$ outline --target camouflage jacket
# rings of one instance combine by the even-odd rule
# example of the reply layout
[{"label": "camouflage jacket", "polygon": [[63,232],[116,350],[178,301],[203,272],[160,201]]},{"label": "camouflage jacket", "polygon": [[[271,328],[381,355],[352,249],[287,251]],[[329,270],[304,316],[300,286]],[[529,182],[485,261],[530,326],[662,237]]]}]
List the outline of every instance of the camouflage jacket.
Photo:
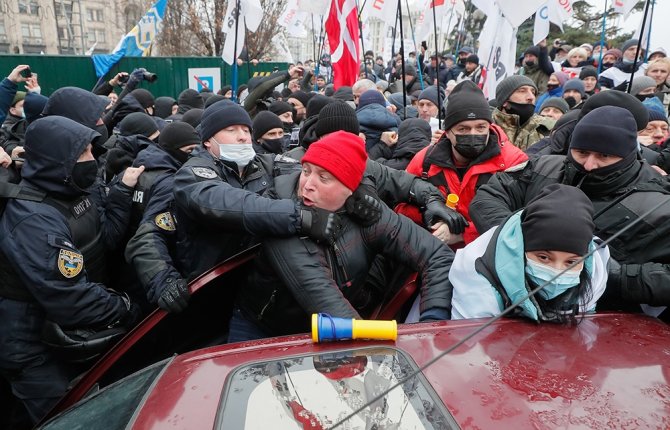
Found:
[{"label": "camouflage jacket", "polygon": [[549,134],[555,123],[555,120],[534,114],[523,126],[519,126],[519,116],[502,112],[498,109],[494,109],[493,116],[494,123],[501,127],[511,142],[520,149],[524,151],[530,146]]}]

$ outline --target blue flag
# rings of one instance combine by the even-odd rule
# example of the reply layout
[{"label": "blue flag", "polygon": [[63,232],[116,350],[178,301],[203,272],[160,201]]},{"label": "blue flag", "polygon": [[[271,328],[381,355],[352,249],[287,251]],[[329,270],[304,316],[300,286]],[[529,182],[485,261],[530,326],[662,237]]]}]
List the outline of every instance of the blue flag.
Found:
[{"label": "blue flag", "polygon": [[166,8],[167,0],[158,0],[147,12],[133,29],[122,38],[112,54],[92,55],[97,77],[103,77],[123,56],[145,56],[149,54],[151,46],[162,26],[162,23]]}]

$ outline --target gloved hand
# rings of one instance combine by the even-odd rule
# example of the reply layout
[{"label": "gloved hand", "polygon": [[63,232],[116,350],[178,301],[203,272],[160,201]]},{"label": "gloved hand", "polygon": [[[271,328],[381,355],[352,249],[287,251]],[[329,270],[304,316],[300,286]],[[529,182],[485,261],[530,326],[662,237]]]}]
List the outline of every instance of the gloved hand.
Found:
[{"label": "gloved hand", "polygon": [[427,202],[423,214],[424,224],[429,227],[430,227],[439,220],[442,220],[449,228],[450,233],[457,235],[462,234],[469,223],[461,214],[454,210],[447,207],[443,201],[437,200],[432,200]]},{"label": "gloved hand", "polygon": [[340,216],[335,213],[322,209],[314,207],[304,207],[301,211],[301,219],[300,232],[319,242],[324,242],[331,244],[338,238],[341,233],[342,228]]},{"label": "gloved hand", "polygon": [[140,82],[144,80],[144,75],[146,71],[146,69],[142,68],[136,68],[130,75],[130,79]]},{"label": "gloved hand", "polygon": [[166,285],[158,299],[158,307],[170,313],[178,313],[182,311],[187,307],[190,294],[187,283],[184,279],[168,277],[166,280]]},{"label": "gloved hand", "polygon": [[621,299],[622,283],[622,267],[620,263],[616,260],[610,256],[608,263],[608,276],[606,289],[603,295],[612,300],[617,300]]},{"label": "gloved hand", "polygon": [[345,209],[347,213],[355,219],[357,223],[365,227],[373,225],[380,219],[382,212],[382,202],[380,201],[375,188],[369,185],[360,185],[345,202]]},{"label": "gloved hand", "polygon": [[129,296],[125,293],[110,289],[107,290],[112,294],[119,296],[125,305],[126,311],[117,322],[109,326],[108,328],[118,327],[119,326],[129,330],[133,329],[142,319],[143,315],[140,306],[135,303],[131,302]]}]

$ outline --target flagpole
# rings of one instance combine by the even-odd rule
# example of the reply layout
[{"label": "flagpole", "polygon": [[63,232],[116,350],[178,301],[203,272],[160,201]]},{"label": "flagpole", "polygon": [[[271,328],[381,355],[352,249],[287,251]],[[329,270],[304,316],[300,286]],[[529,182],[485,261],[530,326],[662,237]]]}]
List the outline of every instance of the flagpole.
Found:
[{"label": "flagpole", "polygon": [[435,78],[437,90],[438,114],[438,128],[441,129],[442,123],[442,110],[441,95],[439,77],[439,57],[437,53],[438,49],[438,31],[436,17],[436,11],[435,0],[432,1],[434,32],[435,44],[436,66],[436,76]]},{"label": "flagpole", "polygon": [[607,12],[607,4],[608,0],[605,0],[605,5],[603,15],[603,21],[601,35],[599,59],[598,70],[598,75],[600,75],[602,68],[603,48],[604,48],[606,28]]},{"label": "flagpole", "polygon": [[641,49],[642,37],[645,30],[646,22],[648,16],[649,8],[651,0],[645,0],[645,6],[643,18],[641,27],[640,36],[637,44],[633,66],[627,88],[626,92],[630,94],[632,86],[634,75],[636,71],[635,65],[637,62],[639,57],[639,53]]},{"label": "flagpole", "polygon": [[[365,53],[364,42],[363,27],[361,19],[362,9],[365,6],[366,0],[364,0],[362,7],[358,9],[359,5],[358,0],[356,0],[357,14],[357,18],[359,29],[361,45],[361,50],[363,53],[363,63],[365,74],[366,79],[369,79],[369,75],[367,65],[365,61]],[[360,69],[359,74],[360,76]]]},{"label": "flagpole", "polygon": [[469,17],[471,15],[472,9],[472,2],[470,1],[468,6],[465,10],[459,26],[460,28],[457,32],[456,38],[457,36],[456,50],[455,54],[458,54],[458,50],[460,49],[460,33],[464,31],[465,27],[466,15]]},{"label": "flagpole", "polygon": [[[314,92],[318,92],[318,86],[316,82],[318,76],[320,72],[320,59],[322,54],[324,42],[323,44],[323,14],[321,20],[320,30],[318,40],[319,45],[318,56],[317,56],[315,51],[315,60],[316,64],[315,72]],[[313,13],[312,15],[312,21],[313,19]],[[313,25],[313,31],[314,29],[314,23]],[[314,31],[314,37],[316,34]]]},{"label": "flagpole", "polygon": [[393,31],[392,36],[392,44],[391,61],[393,61],[394,63],[395,49],[396,30],[398,23],[398,9],[396,9],[396,15],[394,23]]},{"label": "flagpole", "polygon": [[407,91],[406,84],[404,80],[405,72],[405,61],[404,38],[402,12],[401,0],[398,0],[398,4],[397,13],[399,18],[400,40],[401,45],[400,49],[402,53],[401,68],[402,72],[401,77],[403,93],[403,113],[406,114],[407,100]]},{"label": "flagpole", "polygon": [[[408,14],[410,27],[411,32],[413,41],[415,48],[417,47],[414,29],[413,26],[411,16],[409,9],[408,0],[405,0],[406,4],[406,9]],[[423,64],[418,64],[417,62],[418,67],[417,68],[419,75],[420,82],[422,91],[424,88],[424,83],[422,74],[422,70]],[[418,55],[417,58],[418,60]]]},{"label": "flagpole", "polygon": [[447,32],[447,36],[444,40],[442,52],[443,52],[446,50],[446,46],[448,39],[449,30],[452,20],[454,12],[455,6],[453,3],[452,6],[448,23],[446,30]]},{"label": "flagpole", "polygon": [[232,95],[231,99],[233,102],[237,102],[238,71],[237,57],[238,55],[237,51],[238,37],[239,18],[240,0],[236,0],[235,15],[235,29],[234,52],[233,58],[232,83]]},{"label": "flagpole", "polygon": [[646,62],[648,58],[650,49],[651,34],[653,21],[656,0],[651,0],[651,13],[649,19],[650,19],[648,32],[647,35],[647,41],[644,61]]}]

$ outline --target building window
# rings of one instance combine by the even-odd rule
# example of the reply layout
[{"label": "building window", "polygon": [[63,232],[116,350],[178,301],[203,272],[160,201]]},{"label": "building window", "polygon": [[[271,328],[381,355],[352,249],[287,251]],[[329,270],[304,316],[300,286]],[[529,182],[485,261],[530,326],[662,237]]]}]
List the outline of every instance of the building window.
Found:
[{"label": "building window", "polygon": [[86,35],[87,41],[90,44],[97,42],[98,43],[105,43],[106,41],[106,34],[104,30],[89,30]]},{"label": "building window", "polygon": [[72,20],[73,11],[73,7],[72,3],[68,3],[58,2],[59,3],[55,3],[56,12],[56,16],[58,17],[62,17],[66,15],[68,19]]},{"label": "building window", "polygon": [[36,15],[39,13],[39,3],[35,0],[18,0],[19,13],[23,14]]},{"label": "building window", "polygon": [[102,22],[104,21],[104,17],[103,10],[101,9],[87,9],[87,17],[88,21],[93,22]]},{"label": "building window", "polygon": [[43,44],[41,28],[40,24],[32,23],[21,23],[21,32],[23,39],[23,44],[34,44],[41,45]]},{"label": "building window", "polygon": [[96,41],[100,43],[105,43],[106,41],[106,35],[104,30],[97,30],[96,33]]}]

